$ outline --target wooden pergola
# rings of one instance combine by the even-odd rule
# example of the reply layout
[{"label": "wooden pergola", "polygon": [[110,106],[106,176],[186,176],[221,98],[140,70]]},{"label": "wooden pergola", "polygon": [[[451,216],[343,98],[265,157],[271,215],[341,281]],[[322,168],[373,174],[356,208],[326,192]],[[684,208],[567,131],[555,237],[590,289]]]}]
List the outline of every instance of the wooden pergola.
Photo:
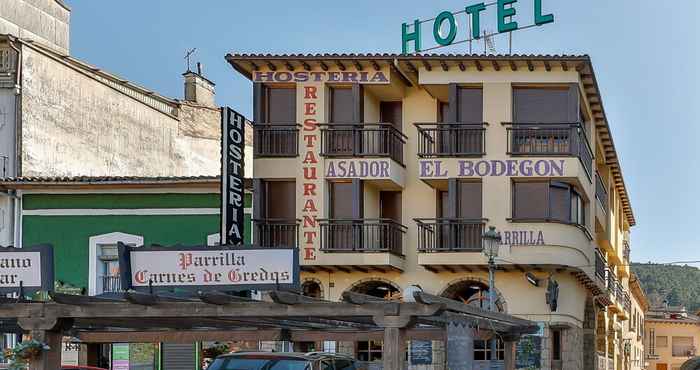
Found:
[{"label": "wooden pergola", "polygon": [[[60,349],[62,336],[75,336],[85,343],[142,342],[185,342],[223,340],[301,340],[305,341],[322,340],[354,341],[359,340],[383,340],[383,368],[389,370],[401,369],[404,361],[405,341],[409,339],[442,340],[448,344],[452,341],[464,343],[464,338],[453,338],[448,327],[474,328],[500,336],[506,344],[506,369],[514,369],[515,342],[523,335],[534,333],[539,329],[535,323],[501,313],[487,311],[456,301],[416,291],[408,302],[389,301],[357,293],[344,293],[342,302],[321,301],[287,291],[271,291],[269,301],[256,301],[219,292],[200,292],[196,297],[186,298],[170,295],[127,292],[113,298],[93,297],[52,293],[52,302],[22,301],[4,298],[0,302],[0,329],[10,331],[20,329],[55,349]],[[31,369],[52,370],[60,368],[61,350],[50,350],[31,363]],[[448,368],[461,369],[457,364],[451,365],[448,352]]]}]

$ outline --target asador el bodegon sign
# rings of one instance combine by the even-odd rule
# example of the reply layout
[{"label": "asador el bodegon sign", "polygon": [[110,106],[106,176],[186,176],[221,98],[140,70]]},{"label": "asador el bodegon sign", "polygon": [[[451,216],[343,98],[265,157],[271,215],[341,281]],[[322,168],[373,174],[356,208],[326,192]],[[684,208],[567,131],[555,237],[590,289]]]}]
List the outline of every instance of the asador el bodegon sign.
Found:
[{"label": "asador el bodegon sign", "polygon": [[[402,23],[402,54],[421,52],[455,44],[479,39],[483,36],[482,29],[482,16],[488,7],[495,6],[495,17],[498,33],[506,33],[554,22],[554,14],[543,14],[543,7],[542,0],[532,0],[534,8],[532,24],[521,25],[514,19],[518,14],[518,0],[499,0],[489,3],[482,2],[471,5],[458,12],[442,11],[433,20],[432,34],[436,45],[428,48],[423,48],[423,36],[420,25],[427,22],[416,19],[412,24]],[[466,13],[467,21],[458,23],[470,25],[467,29],[459,29],[455,15]],[[458,34],[464,34],[468,37],[457,42]],[[409,46],[412,42],[414,51],[410,51]]]}]

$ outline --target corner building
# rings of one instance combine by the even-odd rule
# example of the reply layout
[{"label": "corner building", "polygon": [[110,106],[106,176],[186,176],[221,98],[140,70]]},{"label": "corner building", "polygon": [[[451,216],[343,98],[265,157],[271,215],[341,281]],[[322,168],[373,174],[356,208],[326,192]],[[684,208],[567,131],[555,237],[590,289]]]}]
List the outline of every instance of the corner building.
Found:
[{"label": "corner building", "polygon": [[[253,82],[254,104],[254,244],[297,244],[301,254],[303,291],[307,294],[335,301],[347,290],[387,298],[397,298],[405,288],[415,284],[427,292],[488,308],[487,258],[482,253],[481,234],[491,225],[503,235],[495,282],[498,310],[539,322],[542,329],[535,343],[537,354],[522,360],[540,369],[629,369],[623,348],[623,322],[630,319],[629,267],[629,230],[635,223],[590,58],[586,56],[370,55],[241,55],[226,56],[233,68]],[[443,369],[445,344],[431,343],[429,359],[409,342],[407,359],[410,369]],[[493,358],[487,343],[476,336],[464,345],[475,369],[486,367],[489,359],[502,361],[504,347],[500,342]],[[336,349],[370,361],[381,359],[381,342],[359,341],[338,344]],[[559,283],[558,306],[554,312],[545,300],[548,277]],[[527,273],[539,281],[538,287],[527,280]]]}]

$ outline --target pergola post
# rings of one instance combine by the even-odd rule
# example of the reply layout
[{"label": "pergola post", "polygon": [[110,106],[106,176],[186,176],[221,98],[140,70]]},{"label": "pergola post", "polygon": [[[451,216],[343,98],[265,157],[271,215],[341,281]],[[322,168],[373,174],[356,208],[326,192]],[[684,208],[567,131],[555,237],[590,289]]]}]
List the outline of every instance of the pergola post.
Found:
[{"label": "pergola post", "polygon": [[517,341],[511,340],[504,340],[504,370],[515,370],[516,342]]},{"label": "pergola post", "polygon": [[41,352],[38,358],[31,360],[29,364],[29,370],[55,370],[61,368],[62,338],[62,333],[58,331],[42,330],[32,330],[30,333],[32,339],[45,343],[50,347],[50,350]]},{"label": "pergola post", "polygon": [[377,326],[382,327],[384,331],[383,352],[383,370],[404,370],[404,363],[406,347],[406,328],[413,323],[413,319],[409,316],[375,316],[373,319]]}]

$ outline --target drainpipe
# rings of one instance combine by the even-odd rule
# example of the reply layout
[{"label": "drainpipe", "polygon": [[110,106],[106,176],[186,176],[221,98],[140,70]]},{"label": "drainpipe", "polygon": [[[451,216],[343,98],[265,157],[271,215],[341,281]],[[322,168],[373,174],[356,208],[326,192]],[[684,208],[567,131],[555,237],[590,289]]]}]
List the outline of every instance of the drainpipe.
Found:
[{"label": "drainpipe", "polygon": [[15,216],[13,225],[14,227],[14,233],[13,244],[17,249],[22,247],[22,212],[22,204],[21,193],[15,191],[14,197],[14,216]]},{"label": "drainpipe", "polygon": [[16,63],[15,97],[15,153],[12,159],[13,163],[11,177],[16,177],[20,176],[20,160],[22,147],[21,143],[22,135],[22,97],[21,93],[22,75],[22,52],[21,48],[17,47],[13,39],[10,39],[9,46],[16,51],[17,56]]}]

